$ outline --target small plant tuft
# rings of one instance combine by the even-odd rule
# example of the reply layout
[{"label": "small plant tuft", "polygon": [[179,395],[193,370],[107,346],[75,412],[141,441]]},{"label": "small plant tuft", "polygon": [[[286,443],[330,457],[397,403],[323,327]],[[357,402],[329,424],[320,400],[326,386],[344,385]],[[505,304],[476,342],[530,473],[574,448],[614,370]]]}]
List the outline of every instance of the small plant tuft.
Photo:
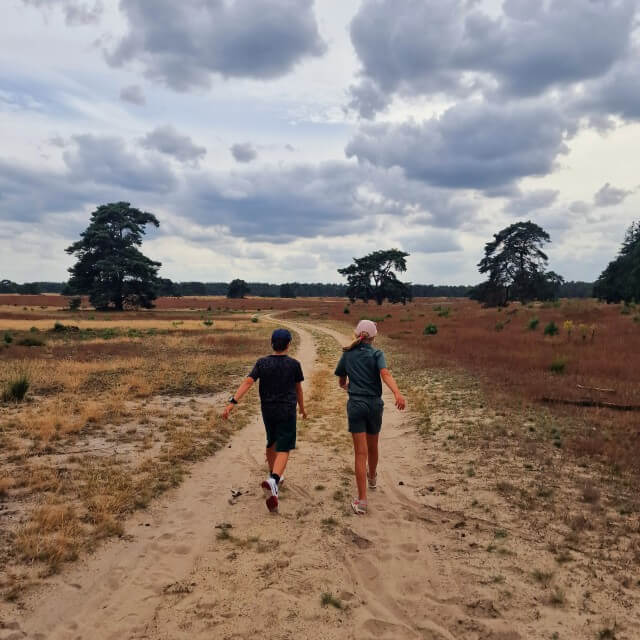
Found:
[{"label": "small plant tuft", "polygon": [[437,326],[434,324],[430,324],[425,327],[423,331],[423,335],[436,335],[438,332]]},{"label": "small plant tuft", "polygon": [[9,332],[5,332],[4,335],[3,339],[5,344],[11,344],[13,341],[13,337]]},{"label": "small plant tuft", "polygon": [[551,321],[551,322],[547,324],[544,330],[544,335],[547,336],[553,336],[557,335],[559,331],[558,327],[554,321]]},{"label": "small plant tuft", "polygon": [[566,368],[567,362],[566,358],[562,357],[556,357],[552,362],[550,366],[551,372],[557,374],[563,374]]},{"label": "small plant tuft", "polygon": [[331,606],[339,610],[343,610],[344,606],[340,599],[337,598],[328,592],[324,592],[321,597],[321,603],[323,607]]},{"label": "small plant tuft", "polygon": [[28,376],[25,374],[20,374],[16,379],[11,380],[6,384],[2,394],[2,402],[19,402],[23,401],[28,391],[30,384]]},{"label": "small plant tuft", "polygon": [[528,329],[532,331],[535,331],[539,325],[539,318],[537,317],[532,317],[529,321],[528,325]]}]

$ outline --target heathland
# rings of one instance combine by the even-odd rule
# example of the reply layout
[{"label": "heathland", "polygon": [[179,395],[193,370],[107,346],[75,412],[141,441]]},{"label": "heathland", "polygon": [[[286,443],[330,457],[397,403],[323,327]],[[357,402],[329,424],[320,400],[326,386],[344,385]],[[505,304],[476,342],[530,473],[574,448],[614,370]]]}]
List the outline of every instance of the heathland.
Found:
[{"label": "heathland", "polygon": [[[286,610],[275,621],[274,634],[297,633],[321,623],[330,637],[385,637],[478,638],[633,638],[638,625],[640,542],[640,308],[579,299],[487,310],[471,300],[417,300],[406,305],[351,304],[342,299],[159,299],[155,310],[120,313],[65,309],[65,297],[3,296],[0,302],[0,582],[0,635],[45,624],[41,595],[49,584],[85,584],[65,577],[78,558],[91,558],[109,537],[124,548],[143,536],[131,519],[160,501],[171,512],[183,484],[203,466],[243,484],[243,494],[227,505],[229,486],[200,498],[218,527],[206,540],[206,561],[158,586],[156,609],[147,637],[204,637],[214,629],[221,637],[248,637],[255,632],[256,593],[284,602]],[[255,393],[230,424],[218,417],[227,397],[257,357],[268,350],[268,336],[277,320],[293,324],[299,356],[307,363],[310,419],[300,430],[300,448],[293,461],[281,519],[269,521],[245,480],[258,481],[261,468],[258,451],[234,454],[239,470],[217,469],[224,446],[260,441]],[[351,488],[349,443],[332,367],[351,326],[363,316],[376,320],[394,374],[409,397],[410,413],[400,417],[388,404],[382,482],[367,521],[355,521],[344,507]],[[149,548],[177,534],[168,523]],[[138,595],[132,589],[125,598],[135,604]]]}]

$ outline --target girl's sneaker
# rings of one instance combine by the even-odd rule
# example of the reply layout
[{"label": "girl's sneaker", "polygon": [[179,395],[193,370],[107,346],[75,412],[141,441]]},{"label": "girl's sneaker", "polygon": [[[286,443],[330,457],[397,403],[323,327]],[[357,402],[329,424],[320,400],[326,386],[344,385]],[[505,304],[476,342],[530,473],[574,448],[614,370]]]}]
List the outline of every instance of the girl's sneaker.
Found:
[{"label": "girl's sneaker", "polygon": [[278,512],[278,488],[277,484],[274,479],[270,477],[266,480],[262,482],[261,486],[264,492],[266,500],[266,506],[270,512]]},{"label": "girl's sneaker", "polygon": [[353,510],[356,515],[366,515],[367,511],[367,501],[363,501],[358,499],[359,498],[354,498],[352,502],[351,501],[351,506]]},{"label": "girl's sneaker", "polygon": [[370,476],[368,472],[367,471],[368,485],[369,489],[374,490],[378,489],[377,488],[377,473],[372,477]]}]

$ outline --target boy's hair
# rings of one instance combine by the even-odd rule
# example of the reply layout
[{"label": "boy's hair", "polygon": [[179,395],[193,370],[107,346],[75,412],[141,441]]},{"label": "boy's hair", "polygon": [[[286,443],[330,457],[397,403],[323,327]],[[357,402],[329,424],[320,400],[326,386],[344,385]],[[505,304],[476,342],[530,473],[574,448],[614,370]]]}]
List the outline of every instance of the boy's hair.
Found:
[{"label": "boy's hair", "polygon": [[277,352],[282,352],[287,348],[291,341],[292,337],[289,331],[285,329],[276,329],[273,333],[271,338],[271,342],[273,349]]}]

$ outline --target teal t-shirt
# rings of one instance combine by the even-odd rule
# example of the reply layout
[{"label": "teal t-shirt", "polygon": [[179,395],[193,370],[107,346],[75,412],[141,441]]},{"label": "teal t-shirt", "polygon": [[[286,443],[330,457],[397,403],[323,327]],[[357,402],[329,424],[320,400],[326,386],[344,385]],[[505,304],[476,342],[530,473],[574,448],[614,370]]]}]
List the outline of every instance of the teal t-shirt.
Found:
[{"label": "teal t-shirt", "polygon": [[350,395],[378,397],[382,396],[382,385],[379,371],[387,366],[384,354],[381,350],[375,349],[369,344],[362,343],[349,351],[344,352],[335,370],[335,375],[342,377],[347,376],[349,380],[348,390]]}]

